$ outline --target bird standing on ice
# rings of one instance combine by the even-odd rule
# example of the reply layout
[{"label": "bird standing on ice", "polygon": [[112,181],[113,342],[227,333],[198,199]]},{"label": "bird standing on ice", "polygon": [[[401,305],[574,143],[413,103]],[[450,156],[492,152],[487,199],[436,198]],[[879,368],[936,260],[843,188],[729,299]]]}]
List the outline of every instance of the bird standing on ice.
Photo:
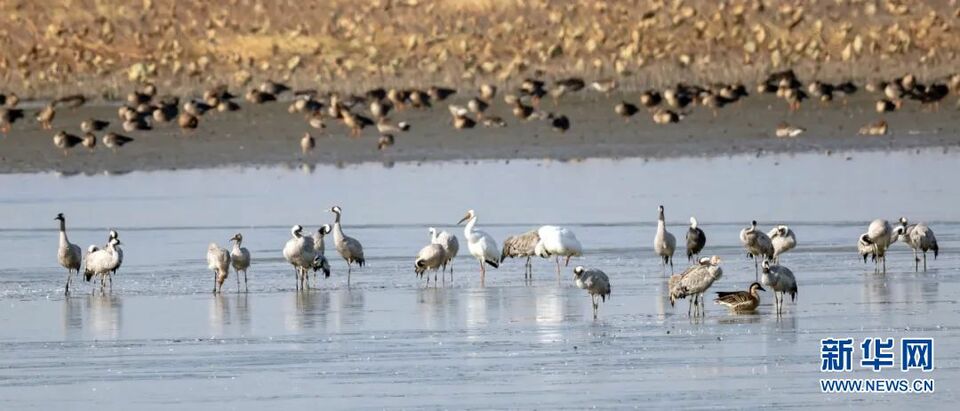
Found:
[{"label": "bird standing on ice", "polygon": [[668,263],[671,269],[671,273],[673,273],[673,257],[676,245],[676,240],[674,236],[666,230],[665,225],[664,208],[661,204],[658,208],[658,218],[657,229],[653,243],[653,247],[656,254],[661,257],[663,267],[664,271]]},{"label": "bird standing on ice", "polygon": [[493,237],[487,233],[476,228],[477,216],[474,210],[470,209],[466,214],[457,224],[461,224],[466,221],[467,222],[464,229],[464,236],[467,241],[470,254],[476,258],[480,264],[481,280],[482,285],[485,280],[485,263],[495,268],[499,268],[499,257],[498,253],[499,249]]}]

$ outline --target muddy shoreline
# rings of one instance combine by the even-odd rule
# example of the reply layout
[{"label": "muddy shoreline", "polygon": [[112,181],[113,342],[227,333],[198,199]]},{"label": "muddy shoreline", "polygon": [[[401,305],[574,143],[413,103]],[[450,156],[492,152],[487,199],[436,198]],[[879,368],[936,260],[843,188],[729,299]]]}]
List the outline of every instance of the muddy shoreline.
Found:
[{"label": "muddy shoreline", "polygon": [[[310,128],[302,115],[287,113],[288,102],[243,106],[239,112],[205,114],[197,131],[183,132],[173,124],[162,124],[149,131],[122,133],[116,114],[117,105],[96,105],[58,111],[52,130],[43,130],[32,118],[36,108],[25,108],[26,119],[17,122],[6,136],[0,137],[0,173],[61,172],[67,174],[205,168],[232,166],[250,167],[287,164],[293,167],[308,167],[314,164],[339,164],[474,160],[620,158],[658,158],[747,154],[817,152],[829,153],[856,150],[894,150],[960,146],[960,114],[945,101],[938,110],[911,103],[897,112],[878,115],[872,108],[872,97],[864,92],[831,104],[806,103],[800,111],[790,113],[783,101],[771,96],[754,96],[713,113],[710,109],[695,106],[679,124],[656,125],[644,110],[626,122],[613,112],[613,106],[621,100],[636,101],[633,94],[604,97],[584,93],[556,102],[544,101],[542,110],[568,115],[573,126],[565,134],[552,129],[545,120],[516,120],[502,103],[491,106],[490,113],[505,118],[508,127],[454,130],[445,106],[438,104],[430,110],[406,110],[393,113],[392,120],[412,123],[412,131],[396,134],[396,144],[382,151],[377,150],[378,133],[372,126],[353,138],[342,124],[329,121],[325,131]],[[92,151],[79,146],[66,155],[52,144],[52,134],[61,129],[81,136],[79,122],[92,117],[111,121],[108,130],[131,136],[136,141],[114,152],[100,144]],[[870,137],[858,135],[859,127],[884,118],[891,126],[886,136]],[[797,138],[776,138],[773,131],[781,121],[808,129]],[[298,141],[306,131],[318,138],[315,151],[302,155]],[[445,103],[461,104],[467,97],[459,96]]]}]

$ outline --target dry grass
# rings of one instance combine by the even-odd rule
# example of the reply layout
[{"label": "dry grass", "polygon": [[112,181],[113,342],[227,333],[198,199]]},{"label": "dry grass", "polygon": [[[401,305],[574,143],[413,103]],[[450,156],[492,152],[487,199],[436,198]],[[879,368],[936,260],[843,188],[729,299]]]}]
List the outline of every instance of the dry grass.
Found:
[{"label": "dry grass", "polygon": [[24,96],[48,96],[71,91],[113,93],[130,86],[129,68],[139,62],[153,69],[140,79],[155,81],[166,87],[186,89],[215,81],[227,81],[238,87],[246,79],[275,78],[310,87],[362,88],[372,84],[411,85],[427,81],[470,85],[486,82],[509,84],[538,73],[550,78],[563,76],[618,77],[626,87],[641,88],[679,81],[751,81],[773,69],[790,67],[829,78],[865,79],[914,71],[923,78],[949,75],[957,62],[960,40],[956,26],[960,9],[952,2],[897,2],[890,0],[773,1],[769,0],[663,0],[643,1],[505,0],[331,0],[323,2],[239,0],[222,2],[158,0],[131,2],[115,0],[17,0],[0,2],[0,91],[15,91]]}]

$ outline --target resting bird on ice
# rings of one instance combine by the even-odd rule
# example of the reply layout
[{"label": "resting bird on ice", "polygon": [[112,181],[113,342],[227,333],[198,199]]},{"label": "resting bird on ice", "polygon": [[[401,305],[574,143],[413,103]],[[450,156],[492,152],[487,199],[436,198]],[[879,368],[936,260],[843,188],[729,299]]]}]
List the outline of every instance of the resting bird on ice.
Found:
[{"label": "resting bird on ice", "polygon": [[714,301],[718,304],[728,307],[731,311],[739,313],[747,312],[751,312],[755,310],[759,304],[760,300],[758,291],[766,291],[759,283],[755,282],[750,285],[748,291],[722,292],[717,292],[718,297]]},{"label": "resting bird on ice", "polygon": [[775,263],[779,263],[779,256],[795,248],[797,243],[794,232],[787,225],[778,225],[769,231],[768,236],[771,240],[772,245],[774,249],[773,260]]}]

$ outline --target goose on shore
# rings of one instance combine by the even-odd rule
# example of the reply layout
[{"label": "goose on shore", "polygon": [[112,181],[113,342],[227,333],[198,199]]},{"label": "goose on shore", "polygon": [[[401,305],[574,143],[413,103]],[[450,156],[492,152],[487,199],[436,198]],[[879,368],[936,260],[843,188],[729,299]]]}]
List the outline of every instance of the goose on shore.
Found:
[{"label": "goose on shore", "polygon": [[774,250],[772,242],[769,236],[765,233],[757,229],[757,222],[753,220],[750,227],[742,229],[740,233],[740,239],[741,243],[747,252],[748,257],[754,260],[755,264],[756,281],[759,281],[759,269],[760,261],[772,259],[774,254]]},{"label": "goose on shore", "polygon": [[506,258],[526,258],[524,269],[525,279],[532,278],[532,267],[531,258],[537,255],[536,248],[540,241],[538,230],[532,230],[525,233],[508,237],[504,240],[501,255],[499,262],[502,264]]},{"label": "goose on shore", "polygon": [[691,315],[691,311],[695,306],[696,308],[692,315],[703,315],[703,293],[716,281],[722,277],[723,272],[720,266],[721,260],[719,256],[713,256],[708,258],[704,257],[681,273],[672,275],[668,281],[668,285],[669,297],[671,306],[675,305],[676,300],[691,297],[688,308],[688,316]]},{"label": "goose on shore", "polygon": [[555,257],[558,280],[560,275],[560,257],[565,257],[564,267],[568,265],[571,257],[582,256],[583,248],[580,242],[573,231],[564,227],[545,225],[538,229],[539,242],[535,246],[536,254],[542,258]]},{"label": "goose on shore", "polygon": [[[442,267],[445,257],[443,247],[439,244],[432,243],[425,246],[419,251],[414,263],[414,270],[417,275],[422,277],[426,271],[430,270],[434,271],[434,283],[437,284],[436,272]],[[430,281],[429,273],[426,273],[428,286]]]},{"label": "goose on shore", "polygon": [[316,144],[315,139],[310,133],[304,133],[304,134],[300,141],[301,153],[306,154],[314,149]]},{"label": "goose on shore", "polygon": [[79,274],[82,260],[81,251],[79,246],[70,242],[67,236],[65,225],[65,217],[61,212],[55,218],[59,223],[58,263],[68,270],[65,287],[65,295],[69,293],[71,278],[74,273]]},{"label": "goose on shore", "polygon": [[248,249],[242,246],[243,237],[241,233],[236,233],[229,241],[235,243],[230,253],[230,262],[236,273],[237,279],[238,293],[240,289],[240,272],[243,272],[244,289],[248,291],[247,272],[250,265],[251,259],[250,253]]},{"label": "goose on shore", "polygon": [[115,133],[109,132],[104,135],[102,139],[104,145],[109,148],[116,152],[118,148],[119,148],[135,140],[130,137],[119,135]]},{"label": "goose on shore", "polygon": [[769,261],[764,261],[762,266],[763,272],[761,279],[761,284],[767,286],[774,292],[775,300],[775,308],[778,314],[782,313],[783,298],[786,293],[791,294],[792,300],[795,302],[798,289],[795,277],[793,273],[789,268],[777,264],[771,265]]},{"label": "goose on shore", "polygon": [[794,233],[790,227],[785,225],[778,225],[769,231],[768,236],[771,240],[772,245],[774,249],[773,256],[773,260],[775,263],[779,263],[779,256],[795,248],[796,246],[796,238]]},{"label": "goose on shore", "polygon": [[714,301],[718,304],[726,306],[733,312],[740,313],[752,312],[757,308],[760,302],[759,291],[766,291],[758,282],[752,283],[747,291],[721,292],[717,292],[717,297]]},{"label": "goose on shore", "polygon": [[48,130],[52,129],[52,122],[56,114],[56,112],[53,104],[48,104],[41,109],[36,115],[36,119],[41,125],[44,130]]},{"label": "goose on shore", "polygon": [[473,209],[467,211],[466,215],[458,222],[458,225],[467,222],[464,229],[464,235],[468,245],[468,249],[470,253],[480,263],[481,285],[485,280],[485,264],[489,265],[495,268],[499,268],[499,257],[497,253],[499,249],[493,237],[487,233],[475,227],[477,220],[477,215]]},{"label": "goose on shore", "polygon": [[213,293],[221,292],[223,283],[228,276],[230,264],[230,253],[224,248],[219,247],[216,243],[209,243],[206,259],[208,264],[208,268],[214,272],[214,286]]},{"label": "goose on shore", "polygon": [[352,264],[355,263],[360,267],[365,266],[365,260],[361,243],[357,240],[344,234],[342,230],[341,221],[342,209],[338,206],[334,206],[329,210],[336,215],[333,227],[334,243],[338,252],[348,265],[348,287],[350,284],[350,277],[352,270]]},{"label": "goose on shore", "polygon": [[83,141],[80,137],[68,133],[64,131],[59,131],[54,135],[53,140],[54,145],[64,151],[63,152],[64,156],[68,155],[68,150],[79,144]]},{"label": "goose on shore", "polygon": [[653,244],[653,248],[656,254],[661,258],[662,267],[665,271],[666,266],[669,265],[673,274],[673,257],[676,245],[676,240],[674,236],[666,230],[665,225],[664,208],[661,204],[658,208],[658,219],[656,232]]},{"label": "goose on shore", "polygon": [[437,244],[441,246],[444,252],[444,261],[442,265],[442,269],[441,274],[445,271],[448,264],[450,267],[451,282],[453,279],[453,262],[459,251],[459,242],[456,236],[446,231],[439,232],[435,227],[429,227],[428,231],[429,231],[432,244]]},{"label": "goose on shore", "polygon": [[704,231],[698,227],[698,222],[696,218],[691,216],[690,219],[690,224],[686,238],[686,251],[687,249],[688,262],[693,261],[694,258],[699,259],[699,255],[706,243],[706,237]]},{"label": "goose on shore", "polygon": [[593,318],[597,319],[598,308],[601,301],[605,302],[611,293],[611,288],[609,278],[603,271],[595,269],[586,269],[582,266],[578,266],[574,268],[574,275],[575,283],[578,288],[586,290],[591,297],[593,312]]}]

